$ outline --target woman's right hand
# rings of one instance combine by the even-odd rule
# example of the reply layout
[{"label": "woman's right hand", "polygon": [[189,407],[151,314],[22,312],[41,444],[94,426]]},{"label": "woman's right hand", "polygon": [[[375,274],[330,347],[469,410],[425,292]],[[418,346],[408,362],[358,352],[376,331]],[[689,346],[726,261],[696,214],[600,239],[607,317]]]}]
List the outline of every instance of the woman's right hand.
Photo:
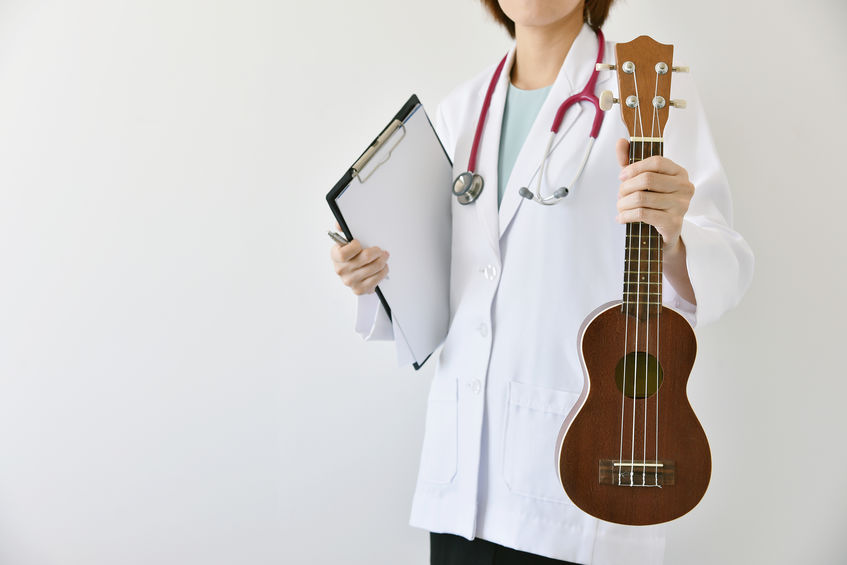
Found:
[{"label": "woman's right hand", "polygon": [[355,295],[360,295],[372,293],[377,285],[385,278],[388,273],[387,261],[389,257],[389,253],[377,247],[371,247],[363,249],[359,241],[355,239],[344,245],[336,244],[332,247],[330,255],[333,262],[335,271],[346,286],[350,287]]}]

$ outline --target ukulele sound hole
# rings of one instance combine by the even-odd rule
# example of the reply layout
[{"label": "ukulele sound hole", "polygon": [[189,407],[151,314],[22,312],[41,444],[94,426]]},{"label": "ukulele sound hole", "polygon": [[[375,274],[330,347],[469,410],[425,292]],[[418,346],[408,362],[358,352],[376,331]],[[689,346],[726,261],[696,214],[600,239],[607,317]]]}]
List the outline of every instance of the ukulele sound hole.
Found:
[{"label": "ukulele sound hole", "polygon": [[663,381],[663,370],[655,357],[645,352],[638,351],[629,353],[618,362],[615,371],[615,377],[617,388],[630,398],[637,398],[642,399],[652,396],[659,388]]}]

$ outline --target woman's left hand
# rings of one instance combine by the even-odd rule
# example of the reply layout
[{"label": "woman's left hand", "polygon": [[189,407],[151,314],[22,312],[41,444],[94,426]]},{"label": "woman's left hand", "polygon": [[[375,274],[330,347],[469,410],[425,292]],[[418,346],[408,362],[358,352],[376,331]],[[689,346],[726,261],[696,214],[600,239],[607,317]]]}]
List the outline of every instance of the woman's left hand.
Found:
[{"label": "woman's left hand", "polygon": [[667,251],[676,247],[679,242],[683,219],[695,190],[686,170],[669,159],[659,156],[653,156],[628,166],[629,141],[622,139],[617,141],[616,150],[619,162],[623,168],[620,175],[621,182],[617,204],[618,214],[616,219],[619,223],[644,222],[654,226],[663,237],[663,248]]}]

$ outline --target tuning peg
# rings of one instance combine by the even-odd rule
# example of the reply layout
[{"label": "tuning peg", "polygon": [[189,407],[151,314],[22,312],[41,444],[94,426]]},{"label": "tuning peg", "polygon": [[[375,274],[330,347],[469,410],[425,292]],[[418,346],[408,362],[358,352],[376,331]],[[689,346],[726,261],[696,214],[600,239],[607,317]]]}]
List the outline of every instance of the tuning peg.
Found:
[{"label": "tuning peg", "polygon": [[670,106],[681,109],[686,109],[687,105],[686,101],[681,99],[671,99],[669,102]]},{"label": "tuning peg", "polygon": [[600,93],[599,100],[599,104],[600,108],[604,111],[610,110],[613,104],[619,102],[618,98],[614,98],[613,93],[609,90],[605,90]]},{"label": "tuning peg", "polygon": [[595,68],[596,71],[602,71],[606,70],[607,71],[616,70],[616,66],[615,64],[603,63],[596,63]]},{"label": "tuning peg", "polygon": [[673,72],[681,72],[686,73],[690,72],[690,68],[688,66],[684,66],[680,65],[681,66],[673,66],[672,69]]}]

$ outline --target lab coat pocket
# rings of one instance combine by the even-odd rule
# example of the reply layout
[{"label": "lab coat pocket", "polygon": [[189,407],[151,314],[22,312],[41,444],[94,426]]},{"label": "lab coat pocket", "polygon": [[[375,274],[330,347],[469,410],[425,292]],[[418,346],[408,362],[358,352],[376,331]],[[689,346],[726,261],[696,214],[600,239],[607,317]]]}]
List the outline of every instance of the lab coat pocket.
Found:
[{"label": "lab coat pocket", "polygon": [[445,378],[436,376],[433,381],[430,391],[421,459],[420,474],[420,479],[427,482],[444,484],[452,482],[457,470],[457,437],[458,417],[457,394],[457,380],[449,377]]},{"label": "lab coat pocket", "polygon": [[504,447],[503,474],[506,485],[512,493],[534,498],[558,502],[569,502],[559,480],[556,460],[557,440],[562,423],[579,396],[576,392],[562,391],[538,387],[514,381],[509,382],[509,397]]}]

